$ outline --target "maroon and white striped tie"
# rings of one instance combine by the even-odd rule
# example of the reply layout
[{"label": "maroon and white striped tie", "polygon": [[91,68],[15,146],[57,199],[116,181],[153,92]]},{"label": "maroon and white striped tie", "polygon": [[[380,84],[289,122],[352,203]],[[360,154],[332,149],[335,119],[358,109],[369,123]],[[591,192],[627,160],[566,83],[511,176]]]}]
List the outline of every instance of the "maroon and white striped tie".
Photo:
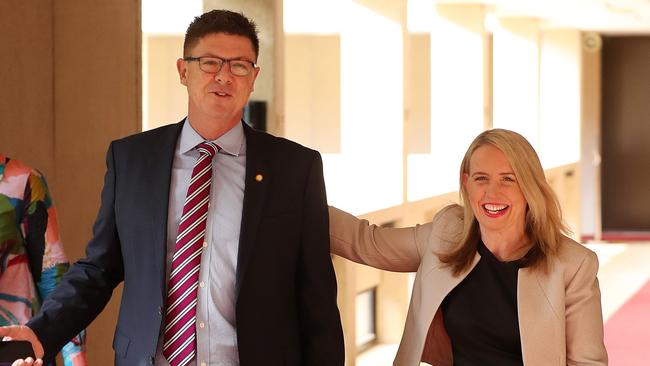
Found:
[{"label": "maroon and white striped tie", "polygon": [[163,354],[171,366],[183,366],[188,364],[196,357],[196,311],[198,282],[203,241],[204,241],[209,203],[212,172],[212,158],[220,149],[217,145],[211,142],[203,142],[196,147],[200,155],[194,166],[190,183],[187,193],[179,226],[168,285],[164,333]]}]

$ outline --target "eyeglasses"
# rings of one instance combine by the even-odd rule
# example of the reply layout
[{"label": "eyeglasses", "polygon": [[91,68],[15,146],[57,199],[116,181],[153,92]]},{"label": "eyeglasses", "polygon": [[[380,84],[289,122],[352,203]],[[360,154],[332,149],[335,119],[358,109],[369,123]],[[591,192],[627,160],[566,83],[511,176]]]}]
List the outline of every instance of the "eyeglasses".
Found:
[{"label": "eyeglasses", "polygon": [[216,74],[221,70],[224,64],[229,64],[230,73],[235,76],[245,76],[251,73],[251,72],[257,65],[250,61],[238,59],[225,59],[217,57],[207,56],[202,57],[184,57],[183,60],[188,61],[198,61],[201,70],[207,73]]}]

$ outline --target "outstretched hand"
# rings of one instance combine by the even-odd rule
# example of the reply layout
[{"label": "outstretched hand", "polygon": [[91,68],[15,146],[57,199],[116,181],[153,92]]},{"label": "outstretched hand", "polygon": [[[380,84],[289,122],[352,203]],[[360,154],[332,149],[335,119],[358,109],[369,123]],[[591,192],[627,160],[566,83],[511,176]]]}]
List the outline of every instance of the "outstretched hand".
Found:
[{"label": "outstretched hand", "polygon": [[32,329],[26,326],[21,325],[19,326],[10,326],[0,327],[0,337],[2,337],[2,341],[17,341],[21,340],[30,342],[36,359],[29,357],[25,359],[18,359],[13,362],[12,366],[39,366],[43,365],[42,358],[44,354],[44,350],[42,345],[35,334]]}]

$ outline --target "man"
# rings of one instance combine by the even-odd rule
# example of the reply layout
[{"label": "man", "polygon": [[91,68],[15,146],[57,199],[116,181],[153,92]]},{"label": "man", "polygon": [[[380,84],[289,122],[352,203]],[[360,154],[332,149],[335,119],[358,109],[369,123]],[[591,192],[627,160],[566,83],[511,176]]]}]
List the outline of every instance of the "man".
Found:
[{"label": "man", "polygon": [[255,25],[241,14],[216,9],[195,19],[186,32],[183,58],[176,61],[181,83],[187,87],[189,97],[188,116],[181,123],[134,135],[111,143],[107,155],[107,169],[100,208],[85,258],[75,264],[35,318],[24,327],[0,330],[0,335],[31,340],[37,356],[49,360],[70,337],[90,323],[102,310],[118,283],[125,282],[113,345],[116,365],[343,365],[343,339],[336,299],[336,283],[329,254],[328,217],[320,154],[286,140],[255,131],[241,122],[243,108],[251,93],[260,68],[255,65],[259,48]]}]

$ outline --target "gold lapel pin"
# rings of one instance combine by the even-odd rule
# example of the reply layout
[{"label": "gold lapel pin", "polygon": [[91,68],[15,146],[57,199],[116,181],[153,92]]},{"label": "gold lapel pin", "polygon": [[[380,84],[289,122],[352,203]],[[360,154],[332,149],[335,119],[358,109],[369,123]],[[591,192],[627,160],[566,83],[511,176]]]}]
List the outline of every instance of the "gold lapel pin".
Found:
[{"label": "gold lapel pin", "polygon": [[264,178],[262,174],[258,174],[255,176],[255,180],[258,182],[261,182],[263,179]]}]

